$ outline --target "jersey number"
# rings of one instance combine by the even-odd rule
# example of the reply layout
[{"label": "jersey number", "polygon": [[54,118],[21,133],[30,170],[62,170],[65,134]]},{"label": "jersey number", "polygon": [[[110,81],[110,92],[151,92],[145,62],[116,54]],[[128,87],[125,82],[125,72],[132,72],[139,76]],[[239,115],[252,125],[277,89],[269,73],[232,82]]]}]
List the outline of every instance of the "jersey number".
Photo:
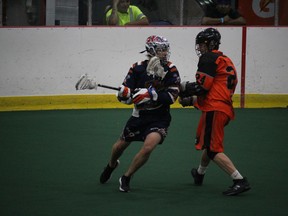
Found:
[{"label": "jersey number", "polygon": [[236,76],[234,75],[229,75],[227,79],[227,88],[230,89],[234,89],[236,85],[235,80],[236,82]]},{"label": "jersey number", "polygon": [[206,77],[207,76],[202,76],[201,78],[199,74],[196,74],[196,78],[197,82],[201,85],[205,85],[204,84]]},{"label": "jersey number", "polygon": [[234,89],[236,85],[236,77],[235,72],[233,68],[234,67],[228,66],[226,69],[227,72],[229,73],[234,72],[233,76],[232,74],[227,77],[227,88],[230,89]]}]

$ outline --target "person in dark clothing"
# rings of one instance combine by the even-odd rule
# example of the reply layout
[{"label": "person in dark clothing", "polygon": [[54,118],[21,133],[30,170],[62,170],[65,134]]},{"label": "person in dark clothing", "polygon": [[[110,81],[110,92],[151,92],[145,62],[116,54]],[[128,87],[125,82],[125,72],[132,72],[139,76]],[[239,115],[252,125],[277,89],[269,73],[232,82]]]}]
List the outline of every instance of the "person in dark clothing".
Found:
[{"label": "person in dark clothing", "polygon": [[202,26],[203,25],[246,25],[246,21],[238,11],[233,9],[231,6],[231,1],[229,0],[215,0],[215,6],[207,8],[207,10],[201,21]]}]

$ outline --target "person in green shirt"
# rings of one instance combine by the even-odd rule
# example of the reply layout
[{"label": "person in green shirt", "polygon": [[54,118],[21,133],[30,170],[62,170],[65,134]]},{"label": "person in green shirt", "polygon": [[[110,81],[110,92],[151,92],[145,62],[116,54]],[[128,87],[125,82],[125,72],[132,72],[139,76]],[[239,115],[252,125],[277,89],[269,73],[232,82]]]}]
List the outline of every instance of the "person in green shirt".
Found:
[{"label": "person in green shirt", "polygon": [[133,5],[130,5],[130,0],[113,0],[112,3],[112,8],[107,11],[106,16],[106,21],[107,25],[114,25],[118,26],[131,25],[149,25],[149,21],[148,19],[138,7]]}]

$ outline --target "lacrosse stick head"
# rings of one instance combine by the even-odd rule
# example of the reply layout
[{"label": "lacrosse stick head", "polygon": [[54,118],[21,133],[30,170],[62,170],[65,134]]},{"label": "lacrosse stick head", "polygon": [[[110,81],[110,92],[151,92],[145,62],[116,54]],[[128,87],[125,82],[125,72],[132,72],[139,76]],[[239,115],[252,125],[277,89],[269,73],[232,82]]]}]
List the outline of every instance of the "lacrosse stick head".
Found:
[{"label": "lacrosse stick head", "polygon": [[155,57],[150,58],[148,63],[146,71],[149,76],[152,75],[154,79],[162,80],[166,75],[167,73],[167,71],[164,71],[164,69],[162,65],[161,66],[161,61],[157,56],[153,56]]},{"label": "lacrosse stick head", "polygon": [[97,89],[97,85],[98,86],[95,80],[94,79],[89,77],[88,74],[85,74],[81,75],[81,76],[77,82],[75,86],[76,90],[82,90],[89,89],[89,90],[93,89]]},{"label": "lacrosse stick head", "polygon": [[170,45],[167,39],[161,36],[153,35],[151,36],[150,36],[146,39],[145,48],[146,50],[142,52],[144,52],[146,51],[150,57],[152,57],[157,56],[160,60],[162,64],[166,64],[169,60],[170,56]]}]

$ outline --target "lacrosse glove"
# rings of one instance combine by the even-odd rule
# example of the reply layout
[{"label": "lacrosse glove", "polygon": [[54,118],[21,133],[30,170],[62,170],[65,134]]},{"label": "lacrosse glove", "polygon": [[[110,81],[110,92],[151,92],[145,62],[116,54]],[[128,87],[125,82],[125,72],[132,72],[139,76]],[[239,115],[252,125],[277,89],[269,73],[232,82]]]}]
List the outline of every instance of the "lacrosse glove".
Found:
[{"label": "lacrosse glove", "polygon": [[195,95],[201,95],[207,92],[206,91],[205,89],[204,89],[196,82],[183,81],[180,85],[180,92],[179,96],[182,97],[187,97]]},{"label": "lacrosse glove", "polygon": [[193,106],[195,101],[197,100],[196,96],[191,96],[187,97],[179,97],[179,102],[182,106],[183,107],[189,106]]},{"label": "lacrosse glove", "polygon": [[131,92],[130,88],[127,87],[123,85],[122,85],[118,88],[120,89],[117,94],[117,97],[119,101],[125,104],[131,104],[132,102],[131,96]]},{"label": "lacrosse glove", "polygon": [[156,91],[153,87],[149,87],[147,90],[147,88],[143,88],[137,89],[139,91],[133,95],[132,100],[135,105],[139,105],[150,102],[151,101],[157,101],[158,97],[158,95]]}]

